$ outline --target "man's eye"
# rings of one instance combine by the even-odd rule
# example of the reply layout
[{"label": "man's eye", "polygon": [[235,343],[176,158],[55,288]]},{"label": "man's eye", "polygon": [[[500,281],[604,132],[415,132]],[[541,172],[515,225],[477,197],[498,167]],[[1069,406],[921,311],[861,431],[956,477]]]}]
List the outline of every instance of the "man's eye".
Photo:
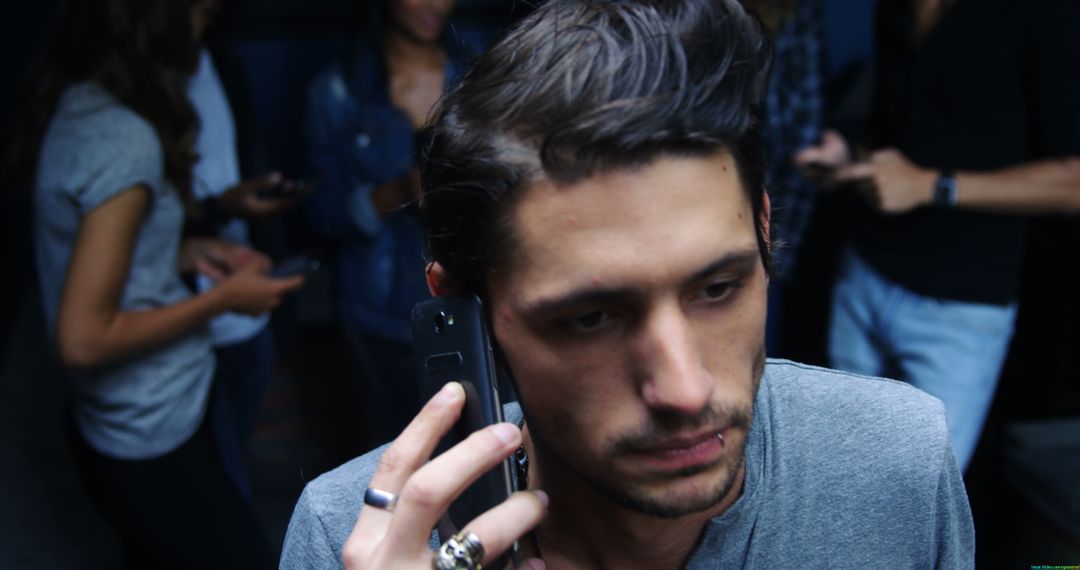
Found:
[{"label": "man's eye", "polygon": [[600,327],[607,322],[609,318],[609,314],[604,311],[598,310],[566,320],[565,323],[570,327],[579,331],[586,332],[594,330]]},{"label": "man's eye", "polygon": [[717,301],[722,300],[729,296],[735,289],[735,285],[730,282],[718,282],[706,286],[703,291],[703,297],[709,301]]}]

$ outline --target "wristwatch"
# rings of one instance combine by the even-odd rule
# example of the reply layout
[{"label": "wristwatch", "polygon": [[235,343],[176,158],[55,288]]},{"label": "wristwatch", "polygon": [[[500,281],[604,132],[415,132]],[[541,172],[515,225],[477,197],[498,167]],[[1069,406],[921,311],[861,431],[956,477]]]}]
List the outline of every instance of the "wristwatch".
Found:
[{"label": "wristwatch", "polygon": [[953,207],[957,203],[958,191],[958,186],[957,181],[953,173],[950,169],[942,169],[941,173],[934,186],[934,204],[943,207]]}]

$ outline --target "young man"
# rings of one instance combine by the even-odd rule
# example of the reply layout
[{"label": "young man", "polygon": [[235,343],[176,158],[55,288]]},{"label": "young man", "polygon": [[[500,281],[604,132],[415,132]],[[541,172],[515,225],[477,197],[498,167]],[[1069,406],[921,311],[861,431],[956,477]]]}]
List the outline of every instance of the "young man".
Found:
[{"label": "young man", "polygon": [[[769,51],[757,23],[733,0],[578,2],[556,0],[538,9],[477,63],[441,106],[424,170],[424,212],[433,260],[428,280],[434,294],[474,293],[486,300],[493,334],[513,372],[521,403],[507,408],[509,423],[486,428],[429,462],[436,443],[461,412],[464,394],[457,383],[445,387],[390,446],[357,459],[311,482],[296,507],[281,560],[283,568],[480,568],[519,539],[532,568],[900,567],[970,567],[973,563],[973,531],[962,481],[950,449],[940,403],[908,386],[782,362],[766,362],[763,349],[768,271],[768,205],[756,135],[756,109],[767,74]],[[517,478],[521,490],[433,552],[430,531],[449,503],[471,481],[522,446],[529,459],[527,476]]]}]

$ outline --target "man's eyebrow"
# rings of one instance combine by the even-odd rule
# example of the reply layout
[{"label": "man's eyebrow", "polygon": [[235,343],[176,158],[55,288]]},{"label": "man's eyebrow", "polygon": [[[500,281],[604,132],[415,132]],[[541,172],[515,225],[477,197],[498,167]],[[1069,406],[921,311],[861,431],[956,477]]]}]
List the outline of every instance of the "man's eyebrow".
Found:
[{"label": "man's eyebrow", "polygon": [[[565,294],[540,300],[523,306],[523,311],[527,314],[545,314],[558,313],[572,307],[631,297],[640,293],[631,287],[585,287]],[[734,269],[741,270],[750,267],[759,262],[760,254],[757,248],[749,248],[726,254],[696,271],[685,282],[693,283],[707,278],[715,274]]]},{"label": "man's eyebrow", "polygon": [[760,251],[755,247],[729,253],[715,260],[693,274],[688,281],[692,283],[706,278],[717,273],[733,269],[743,269],[752,266],[760,261]]}]

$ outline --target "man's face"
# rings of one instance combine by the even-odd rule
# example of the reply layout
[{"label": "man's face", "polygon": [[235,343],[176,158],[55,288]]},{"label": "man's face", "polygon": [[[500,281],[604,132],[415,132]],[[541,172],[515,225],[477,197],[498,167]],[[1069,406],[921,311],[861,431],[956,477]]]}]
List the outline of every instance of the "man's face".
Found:
[{"label": "man's face", "polygon": [[642,168],[604,173],[570,185],[540,182],[525,190],[513,212],[515,247],[511,259],[489,287],[494,331],[516,377],[532,435],[559,461],[611,500],[645,514],[674,517],[710,508],[728,494],[739,472],[755,394],[764,359],[763,336],[766,308],[766,276],[760,259],[750,203],[743,192],[732,156],[724,151],[707,158],[661,158]]}]

